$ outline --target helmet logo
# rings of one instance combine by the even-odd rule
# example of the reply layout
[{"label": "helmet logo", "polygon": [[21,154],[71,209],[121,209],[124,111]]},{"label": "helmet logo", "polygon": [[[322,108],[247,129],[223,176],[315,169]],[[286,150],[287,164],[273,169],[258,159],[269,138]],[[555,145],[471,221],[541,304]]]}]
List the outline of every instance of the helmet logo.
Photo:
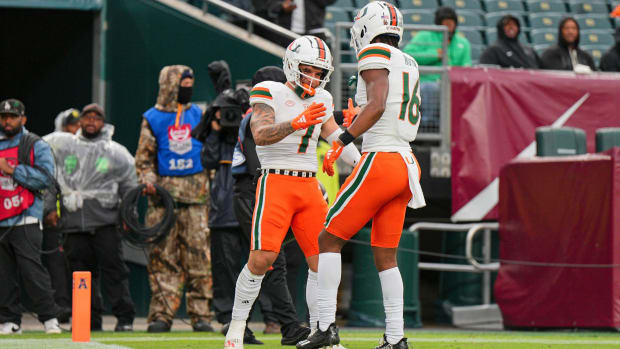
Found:
[{"label": "helmet logo", "polygon": [[293,49],[290,50],[293,52],[299,53],[297,52],[301,46],[302,45],[298,43],[296,47]]}]

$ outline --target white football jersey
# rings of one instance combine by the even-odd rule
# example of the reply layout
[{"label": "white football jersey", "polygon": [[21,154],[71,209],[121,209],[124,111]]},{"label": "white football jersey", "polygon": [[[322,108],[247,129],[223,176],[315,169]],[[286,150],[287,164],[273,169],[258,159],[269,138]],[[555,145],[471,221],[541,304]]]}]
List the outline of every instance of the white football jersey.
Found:
[{"label": "white football jersey", "polygon": [[250,93],[250,105],[261,103],[268,105],[275,110],[275,123],[289,122],[300,114],[313,102],[323,103],[326,108],[325,115],[322,119],[322,123],[314,125],[306,129],[297,130],[276,143],[264,146],[255,146],[262,169],[284,169],[316,172],[318,168],[316,150],[318,140],[323,123],[333,116],[333,100],[331,94],[323,89],[317,89],[315,96],[302,99],[292,90],[284,84],[271,81],[265,81],[254,86]]},{"label": "white football jersey", "polygon": [[367,104],[367,96],[366,85],[360,74],[363,70],[376,69],[387,69],[389,73],[389,90],[387,98],[385,111],[377,122],[363,134],[362,152],[395,152],[403,150],[410,151],[410,143],[415,139],[418,129],[421,117],[419,108],[421,103],[418,64],[412,57],[398,49],[389,45],[380,43],[372,43],[362,49],[358,55],[358,69],[357,90],[355,98],[357,105],[362,106]]}]

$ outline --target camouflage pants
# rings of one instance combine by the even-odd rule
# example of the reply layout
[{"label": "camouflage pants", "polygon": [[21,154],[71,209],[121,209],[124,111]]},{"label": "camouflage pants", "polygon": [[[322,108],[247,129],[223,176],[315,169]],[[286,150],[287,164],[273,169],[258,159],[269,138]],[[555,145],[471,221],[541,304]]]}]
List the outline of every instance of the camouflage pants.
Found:
[{"label": "camouflage pants", "polygon": [[[176,216],[176,222],[166,239],[151,248],[149,256],[149,278],[152,294],[147,322],[151,322],[158,319],[171,324],[175,314],[180,304],[184,286],[186,291],[187,312],[193,324],[202,319],[208,321],[212,319],[210,304],[212,297],[212,283],[210,249],[208,244],[209,240],[209,234],[206,205],[190,205],[175,210]],[[163,217],[164,209],[160,207],[149,207],[146,219],[147,225],[152,225],[158,222]]]}]

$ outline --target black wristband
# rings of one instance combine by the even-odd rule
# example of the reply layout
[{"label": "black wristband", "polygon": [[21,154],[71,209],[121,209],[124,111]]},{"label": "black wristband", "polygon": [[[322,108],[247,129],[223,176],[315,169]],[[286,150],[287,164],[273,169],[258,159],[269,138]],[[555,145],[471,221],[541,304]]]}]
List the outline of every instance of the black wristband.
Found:
[{"label": "black wristband", "polygon": [[345,129],[344,131],[338,138],[345,146],[354,141],[355,139],[355,137],[351,135],[348,131],[348,129]]}]

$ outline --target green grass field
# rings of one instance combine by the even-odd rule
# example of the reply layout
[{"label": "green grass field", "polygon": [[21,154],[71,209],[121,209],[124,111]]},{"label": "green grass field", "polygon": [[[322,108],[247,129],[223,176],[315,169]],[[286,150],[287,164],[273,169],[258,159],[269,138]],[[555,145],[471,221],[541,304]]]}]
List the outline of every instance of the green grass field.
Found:
[{"label": "green grass field", "polygon": [[[523,349],[564,348],[574,349],[605,348],[620,348],[620,334],[605,332],[584,332],[576,333],[554,332],[514,332],[510,331],[486,332],[440,331],[416,330],[405,333],[414,349]],[[153,335],[143,332],[137,332],[129,334],[116,334],[112,332],[94,333],[90,343],[71,343],[70,334],[54,335],[47,335],[40,333],[31,332],[21,335],[0,338],[0,349],[64,349],[87,348],[116,349],[190,349],[223,348],[224,336],[217,334],[197,334],[190,332],[177,332]],[[374,348],[382,334],[382,331],[362,331],[343,329],[341,333],[341,343],[348,349],[365,349]],[[280,345],[279,335],[259,335],[259,339],[264,341],[265,345],[244,346],[249,349],[295,348],[291,346],[285,347]]]}]

